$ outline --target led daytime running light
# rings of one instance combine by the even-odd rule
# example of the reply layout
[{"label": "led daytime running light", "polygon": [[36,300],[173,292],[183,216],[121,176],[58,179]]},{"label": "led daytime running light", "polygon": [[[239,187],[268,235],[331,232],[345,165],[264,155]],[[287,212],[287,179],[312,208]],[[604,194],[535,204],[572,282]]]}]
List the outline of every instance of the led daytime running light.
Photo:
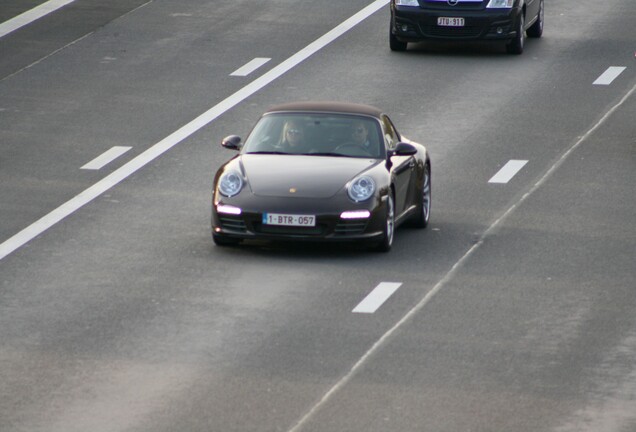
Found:
[{"label": "led daytime running light", "polygon": [[365,219],[370,217],[370,211],[366,210],[357,210],[353,211],[348,211],[342,212],[340,216],[342,220],[343,219]]},{"label": "led daytime running light", "polygon": [[221,214],[239,215],[243,213],[242,212],[241,208],[236,207],[229,205],[228,205],[221,204],[217,205],[217,212]]}]

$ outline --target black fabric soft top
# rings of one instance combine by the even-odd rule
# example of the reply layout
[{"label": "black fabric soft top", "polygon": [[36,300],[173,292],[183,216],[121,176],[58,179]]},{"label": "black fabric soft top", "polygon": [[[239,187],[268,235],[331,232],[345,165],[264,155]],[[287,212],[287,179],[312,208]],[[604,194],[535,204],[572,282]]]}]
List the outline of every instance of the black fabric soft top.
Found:
[{"label": "black fabric soft top", "polygon": [[379,118],[382,113],[382,111],[375,107],[368,105],[353,103],[330,101],[304,101],[300,102],[294,102],[276,105],[267,109],[266,113],[277,112],[316,112],[335,113],[358,114]]}]

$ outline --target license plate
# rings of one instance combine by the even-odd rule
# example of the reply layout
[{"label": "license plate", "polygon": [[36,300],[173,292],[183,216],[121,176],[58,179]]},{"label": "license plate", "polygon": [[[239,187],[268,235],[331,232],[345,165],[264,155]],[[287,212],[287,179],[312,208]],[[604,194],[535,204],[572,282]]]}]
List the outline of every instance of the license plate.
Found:
[{"label": "license plate", "polygon": [[437,26],[458,27],[463,27],[465,24],[464,18],[460,17],[438,17],[437,20]]},{"label": "license plate", "polygon": [[289,226],[299,226],[314,227],[316,217],[313,215],[297,215],[285,214],[267,213],[263,213],[262,223],[268,225]]}]

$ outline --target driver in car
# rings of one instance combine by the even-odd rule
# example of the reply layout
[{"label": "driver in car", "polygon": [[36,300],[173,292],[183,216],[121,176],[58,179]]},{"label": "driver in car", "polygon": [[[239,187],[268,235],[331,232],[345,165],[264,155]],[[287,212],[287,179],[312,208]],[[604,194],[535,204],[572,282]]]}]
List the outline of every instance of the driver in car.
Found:
[{"label": "driver in car", "polygon": [[367,127],[364,122],[354,122],[351,132],[351,137],[354,144],[359,146],[367,151],[367,152],[372,153],[371,144],[368,135],[369,135]]}]

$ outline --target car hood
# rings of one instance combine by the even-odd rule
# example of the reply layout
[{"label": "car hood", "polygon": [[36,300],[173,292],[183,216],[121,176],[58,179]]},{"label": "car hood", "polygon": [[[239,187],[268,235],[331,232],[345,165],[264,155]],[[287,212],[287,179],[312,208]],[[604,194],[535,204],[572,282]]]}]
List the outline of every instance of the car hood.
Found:
[{"label": "car hood", "polygon": [[344,188],[347,183],[361,173],[382,162],[376,159],[293,155],[252,155],[248,154],[240,156],[239,161],[248,180],[252,193],[258,196],[275,197],[326,198],[332,197]]}]

